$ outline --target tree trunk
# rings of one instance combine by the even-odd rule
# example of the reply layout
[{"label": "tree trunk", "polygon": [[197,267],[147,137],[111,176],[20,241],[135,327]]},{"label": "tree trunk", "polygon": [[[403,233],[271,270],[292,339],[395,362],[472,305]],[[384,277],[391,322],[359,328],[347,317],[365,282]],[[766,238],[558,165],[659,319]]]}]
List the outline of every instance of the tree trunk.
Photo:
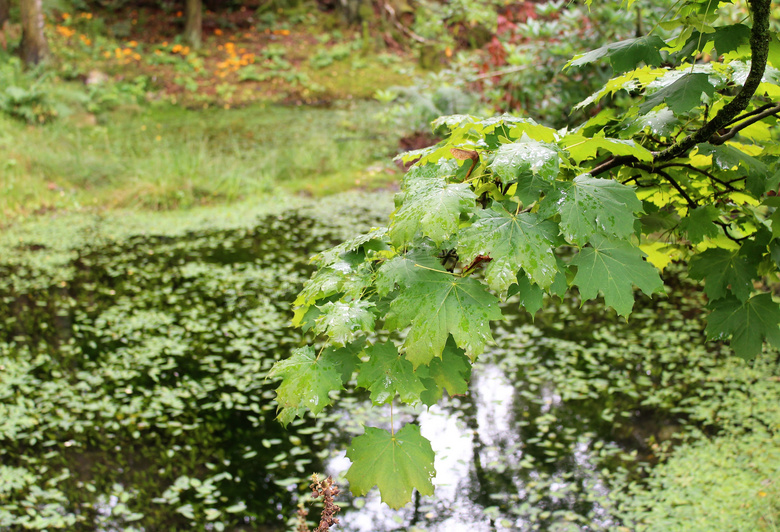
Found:
[{"label": "tree trunk", "polygon": [[10,13],[10,4],[9,0],[0,0],[0,32],[5,24],[9,19]]},{"label": "tree trunk", "polygon": [[48,45],[44,33],[44,20],[42,8],[42,0],[20,0],[20,12],[22,28],[22,36],[20,54],[24,62],[28,65],[34,65],[39,63],[47,57],[48,53]]},{"label": "tree trunk", "polygon": [[7,39],[6,34],[7,26],[10,16],[10,4],[9,0],[0,0],[0,45],[4,48],[2,49],[7,49]]},{"label": "tree trunk", "polygon": [[202,0],[186,0],[185,11],[185,28],[184,33],[185,41],[194,49],[200,49],[202,38]]},{"label": "tree trunk", "polygon": [[361,11],[362,0],[339,0],[342,14],[348,24],[354,24],[361,22],[363,13]]}]

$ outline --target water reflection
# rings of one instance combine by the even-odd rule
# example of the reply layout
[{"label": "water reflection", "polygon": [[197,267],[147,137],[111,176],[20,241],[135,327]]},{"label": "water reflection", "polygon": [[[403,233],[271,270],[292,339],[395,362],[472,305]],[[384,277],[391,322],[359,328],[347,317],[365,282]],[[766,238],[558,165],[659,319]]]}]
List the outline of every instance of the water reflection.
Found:
[{"label": "water reflection", "polygon": [[[469,395],[447,399],[440,405],[406,411],[406,421],[413,420],[420,425],[422,435],[429,439],[436,454],[435,496],[421,498],[418,494],[410,507],[395,511],[380,502],[377,492],[363,498],[349,500],[351,507],[342,514],[340,529],[352,532],[419,530],[434,532],[561,529],[587,517],[598,529],[612,524],[603,508],[581,507],[575,486],[584,485],[597,496],[606,496],[608,491],[598,475],[588,439],[579,441],[571,448],[571,456],[556,452],[527,457],[529,450],[524,440],[536,435],[517,421],[528,417],[528,406],[518,394],[517,384],[496,363],[486,362],[476,366]],[[538,508],[588,510],[581,516],[569,515],[569,520],[558,523],[536,516],[531,519],[517,505],[529,500]],[[342,451],[328,461],[327,472],[335,477],[348,470],[350,463]],[[548,412],[561,403],[561,398],[546,388],[539,409]],[[547,460],[550,454],[557,459],[538,468],[535,462]]]}]

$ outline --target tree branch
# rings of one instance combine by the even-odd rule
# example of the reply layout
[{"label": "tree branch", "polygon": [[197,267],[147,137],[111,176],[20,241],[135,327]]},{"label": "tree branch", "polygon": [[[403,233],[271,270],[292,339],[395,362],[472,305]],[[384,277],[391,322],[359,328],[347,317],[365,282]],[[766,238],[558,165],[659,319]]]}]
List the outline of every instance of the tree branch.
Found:
[{"label": "tree branch", "polygon": [[682,167],[699,173],[706,176],[711,180],[716,182],[723,186],[729,191],[736,191],[736,189],[730,185],[730,183],[724,181],[716,177],[711,173],[705,170],[701,169],[689,164],[683,163],[669,163],[658,167],[658,169],[662,169],[670,167]]},{"label": "tree branch", "polygon": [[733,241],[738,243],[745,240],[750,237],[735,237],[730,233],[728,229],[729,225],[723,222],[715,220],[714,223],[722,228],[726,237]]},{"label": "tree branch", "polygon": [[732,128],[722,135],[715,134],[710,140],[710,144],[722,144],[733,137],[741,130],[769,116],[780,113],[780,104],[775,105],[775,106],[767,108],[760,112],[755,114],[751,117],[746,116],[731,122],[733,123],[736,121],[744,120],[746,121]]},{"label": "tree branch", "polygon": [[656,162],[667,161],[675,158],[687,152],[694,146],[708,140],[746,108],[762,79],[766,68],[770,41],[769,23],[771,4],[771,0],[750,0],[750,5],[753,16],[753,25],[751,29],[750,43],[751,49],[751,68],[743,86],[739,93],[727,104],[721,109],[713,119],[705,124],[698,130],[673,146],[659,153],[655,158]]},{"label": "tree branch", "polygon": [[[732,132],[734,134],[749,124],[737,126],[724,135],[718,135],[718,131],[731,124],[750,117],[757,112],[752,119],[770,110],[766,107],[761,111],[756,110],[741,118],[736,119],[737,115],[746,109],[762,80],[767,64],[770,39],[769,23],[771,4],[771,0],[749,0],[753,19],[750,38],[751,54],[751,68],[740,92],[717,113],[715,117],[696,131],[672,146],[662,151],[654,153],[653,164],[671,160],[684,154],[697,144],[709,141],[726,142],[722,137]],[[638,161],[634,156],[617,156],[608,160],[591,170],[590,175],[595,176],[619,166],[630,165]],[[776,110],[768,114],[780,112]]]},{"label": "tree branch", "polygon": [[754,115],[762,112],[767,109],[774,107],[776,105],[773,103],[768,103],[751,111],[741,116],[735,118],[724,126],[729,126],[733,124],[741,121]]},{"label": "tree branch", "polygon": [[643,164],[634,163],[634,164],[629,165],[634,168],[638,168],[647,172],[657,174],[661,176],[672,185],[672,186],[685,200],[689,207],[689,208],[694,209],[698,207],[698,203],[690,197],[671,175],[659,168],[655,168],[651,166]]}]

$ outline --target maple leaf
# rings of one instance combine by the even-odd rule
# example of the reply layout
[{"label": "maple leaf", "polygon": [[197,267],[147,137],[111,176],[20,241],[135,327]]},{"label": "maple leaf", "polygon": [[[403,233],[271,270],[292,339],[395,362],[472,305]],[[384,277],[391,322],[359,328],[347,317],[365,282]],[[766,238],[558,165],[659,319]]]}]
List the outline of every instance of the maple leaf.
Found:
[{"label": "maple leaf", "polygon": [[712,35],[712,40],[719,56],[730,52],[749,42],[750,36],[750,28],[742,23],[721,27],[717,27]]},{"label": "maple leaf", "polygon": [[604,57],[608,57],[615,74],[635,69],[641,61],[649,65],[658,66],[663,62],[659,50],[667,45],[659,36],[650,35],[609,44],[583,54],[576,56],[566,64],[565,69],[574,66],[581,66],[595,61]]},{"label": "maple leaf", "polygon": [[495,175],[499,177],[503,183],[517,183],[515,194],[523,204],[529,204],[538,200],[541,195],[550,191],[559,172],[559,155],[557,146],[525,138],[514,143],[501,145],[497,151],[495,157],[490,166]]},{"label": "maple leaf", "polygon": [[[293,304],[304,309],[317,301],[339,293],[343,293],[356,299],[371,282],[372,273],[370,263],[365,262],[364,258],[346,255],[332,264],[322,267],[307,280]],[[300,324],[293,322],[296,326]]]},{"label": "maple leaf", "polygon": [[720,299],[727,296],[729,292],[742,301],[746,301],[753,289],[752,279],[757,277],[757,264],[738,252],[717,248],[707,250],[692,258],[689,264],[689,274],[692,278],[705,281],[704,291],[710,300]]},{"label": "maple leaf", "polygon": [[459,278],[446,273],[431,272],[434,274],[425,279],[414,283],[400,294],[391,304],[389,313],[386,319],[386,327],[400,329],[411,326],[404,343],[406,357],[411,361],[415,368],[422,364],[427,364],[435,357],[440,357],[449,333],[453,336],[457,345],[465,350],[472,360],[483,351],[486,343],[492,340],[488,321],[501,319],[502,315],[498,305],[498,299],[487,291],[478,281],[470,278]]},{"label": "maple leaf", "polygon": [[775,187],[767,188],[776,182],[774,177],[770,177],[773,173],[769,166],[760,160],[731,145],[726,144],[717,146],[705,143],[697,147],[698,153],[712,156],[713,165],[723,170],[732,169],[738,169],[747,173],[745,185],[747,190],[756,196],[762,195],[768,190],[774,189]]},{"label": "maple leaf", "polygon": [[594,137],[590,138],[577,134],[571,134],[560,140],[559,145],[566,150],[575,162],[580,163],[589,159],[595,158],[600,150],[616,156],[634,156],[637,160],[648,162],[653,160],[653,153],[632,140],[618,139],[602,137]]},{"label": "maple leaf", "polygon": [[644,114],[665,103],[675,114],[682,114],[700,105],[703,93],[710,97],[715,93],[715,87],[709,82],[709,74],[700,72],[694,73],[685,73],[672,83],[663,87],[647,97],[640,107],[640,113]]},{"label": "maple leaf", "polygon": [[397,393],[403,402],[413,404],[419,402],[421,393],[426,389],[410,362],[399,354],[395,344],[389,342],[382,344],[377,344],[366,349],[366,353],[369,357],[368,361],[362,363],[359,369],[357,385],[370,391],[371,400],[376,406],[393,401]]},{"label": "maple leaf", "polygon": [[373,276],[370,262],[361,262],[357,265],[342,260],[331,265],[320,268],[305,284],[303,289],[292,304],[295,308],[292,325],[307,330],[315,325],[315,321],[320,314],[320,310],[313,306],[317,301],[334,297],[342,294],[355,299],[359,298],[372,281]]},{"label": "maple leaf", "polygon": [[780,308],[777,303],[772,300],[771,294],[761,294],[752,297],[743,302],[734,297],[725,298],[711,303],[712,312],[707,318],[707,325],[706,332],[709,339],[724,339],[731,335],[731,346],[737,355],[746,359],[751,359],[761,352],[763,341],[767,340],[775,346],[780,348]]},{"label": "maple leaf", "polygon": [[441,399],[445,390],[450,396],[465,394],[468,390],[468,383],[470,378],[472,366],[462,349],[458,348],[450,336],[440,358],[435,358],[426,366],[420,366],[417,371],[421,374],[421,380],[427,389],[420,396],[421,401],[428,406],[435,404]]},{"label": "maple leaf", "polygon": [[346,454],[353,463],[346,474],[352,492],[357,496],[365,495],[375,484],[379,489],[382,500],[392,508],[399,508],[410,502],[413,489],[417,489],[421,495],[433,495],[432,479],[435,475],[434,462],[435,456],[429,441],[420,435],[420,428],[416,425],[408,424],[394,434],[378,428],[366,427],[365,433],[352,441]]},{"label": "maple leaf", "polygon": [[524,273],[519,273],[517,277],[517,282],[509,288],[507,296],[511,297],[515,295],[519,295],[519,303],[521,308],[523,308],[533,316],[542,308],[543,304],[544,290],[536,284],[532,284],[528,278]]},{"label": "maple leaf", "polygon": [[517,280],[517,272],[523,267],[534,282],[545,288],[551,284],[554,278],[557,266],[552,247],[557,238],[558,230],[555,223],[547,220],[534,213],[524,213],[516,215],[508,211],[499,203],[494,203],[490,208],[481,210],[474,216],[472,225],[461,232],[458,247],[465,262],[472,262],[478,255],[487,256],[492,259],[485,268],[485,277],[490,288],[502,292]]},{"label": "maple leaf", "polygon": [[369,310],[375,303],[359,300],[346,302],[328,302],[320,307],[321,313],[316,319],[315,331],[319,334],[327,334],[335,344],[343,346],[352,341],[361,333],[374,331],[375,315]]},{"label": "maple leaf", "polygon": [[393,244],[399,247],[406,243],[411,242],[419,232],[439,245],[457,230],[461,214],[471,212],[474,208],[476,197],[468,183],[449,184],[442,178],[415,178],[407,181],[403,204],[393,215],[393,222],[390,229],[390,236]]},{"label": "maple leaf", "polygon": [[384,227],[374,228],[367,233],[358,236],[334,247],[319,253],[311,257],[310,261],[320,267],[332,265],[338,263],[342,258],[346,254],[362,248],[383,249],[388,248],[385,242],[388,229]]},{"label": "maple leaf", "polygon": [[680,224],[680,229],[686,232],[691,243],[697,244],[703,241],[705,237],[710,238],[714,238],[719,234],[718,228],[712,221],[718,219],[720,212],[716,207],[709,205],[696,208],[689,212],[687,217],[683,219]]},{"label": "maple leaf", "polygon": [[526,137],[518,141],[510,144],[502,144],[496,152],[490,167],[496,176],[506,183],[512,182],[525,175],[539,175],[551,182],[559,173],[559,159],[558,148],[554,145],[532,140]]},{"label": "maple leaf", "polygon": [[343,384],[347,384],[351,378],[353,373],[360,361],[360,354],[363,350],[365,345],[365,338],[361,338],[343,347],[329,346],[324,349],[319,358],[323,364],[332,364],[336,370],[340,373]]},{"label": "maple leaf", "polygon": [[626,241],[611,241],[595,234],[591,241],[591,247],[583,248],[571,262],[579,268],[572,282],[579,287],[583,301],[596,298],[599,292],[603,292],[605,303],[615,309],[618,315],[629,316],[634,303],[633,284],[649,296],[656,292],[663,292],[663,285],[657,270],[651,265],[642,259],[643,252]]},{"label": "maple leaf", "polygon": [[303,407],[307,407],[316,415],[333,402],[328,393],[334,390],[339,390],[343,388],[341,374],[330,359],[316,358],[313,347],[307,346],[292,350],[292,356],[276,363],[268,374],[268,378],[281,377],[282,381],[276,391],[277,395],[277,402],[282,411],[279,415],[279,420],[286,424],[294,417],[301,414]]},{"label": "maple leaf", "polygon": [[571,183],[564,184],[544,200],[539,211],[542,216],[551,217],[557,212],[561,216],[560,226],[562,234],[570,243],[585,244],[594,233],[624,238],[633,233],[634,213],[642,212],[643,206],[632,188],[610,179],[598,179],[585,174],[576,177]]},{"label": "maple leaf", "polygon": [[377,270],[375,286],[379,295],[384,296],[399,286],[405,288],[416,282],[435,276],[435,270],[443,270],[442,266],[433,255],[434,250],[424,246],[419,246],[405,254],[396,256],[383,263]]}]

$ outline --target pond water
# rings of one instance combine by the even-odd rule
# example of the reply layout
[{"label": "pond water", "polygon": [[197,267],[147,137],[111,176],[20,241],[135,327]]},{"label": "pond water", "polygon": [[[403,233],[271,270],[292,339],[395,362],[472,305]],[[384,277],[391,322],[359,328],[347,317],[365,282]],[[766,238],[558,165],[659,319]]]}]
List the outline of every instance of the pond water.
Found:
[{"label": "pond water", "polygon": [[[371,407],[366,393],[344,392],[324,415],[296,420],[286,430],[275,421],[274,383],[264,378],[273,363],[310,339],[289,327],[290,303],[311,271],[308,256],[382,220],[387,210],[387,199],[361,211],[348,202],[325,217],[316,203],[288,213],[265,216],[240,228],[190,231],[172,236],[156,230],[110,242],[81,241],[55,270],[4,258],[0,271],[0,530],[43,529],[91,530],[294,530],[296,506],[314,472],[330,474],[346,489],[342,475],[350,465],[343,450],[362,425],[389,427],[389,411]],[[392,512],[374,493],[356,499],[343,488],[339,531],[603,530],[622,524],[611,497],[619,483],[633,476],[638,463],[652,463],[659,448],[682,430],[690,416],[685,401],[706,387],[706,372],[724,358],[718,347],[704,350],[699,296],[689,295],[682,279],[672,276],[676,294],[656,301],[642,300],[630,324],[595,303],[550,300],[533,321],[511,299],[506,308],[509,318],[495,327],[496,342],[475,366],[470,394],[446,399],[432,409],[403,407],[395,422],[417,422],[436,452],[436,495],[416,498],[407,508]],[[28,239],[17,247],[20,254],[46,255],[50,243]]]}]

